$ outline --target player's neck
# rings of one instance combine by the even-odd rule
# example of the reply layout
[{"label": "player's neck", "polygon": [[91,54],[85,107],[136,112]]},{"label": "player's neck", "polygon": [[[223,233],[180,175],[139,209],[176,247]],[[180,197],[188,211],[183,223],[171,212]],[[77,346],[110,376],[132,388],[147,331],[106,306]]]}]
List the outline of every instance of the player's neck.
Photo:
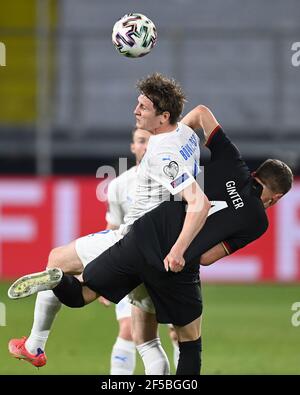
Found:
[{"label": "player's neck", "polygon": [[156,129],[152,132],[153,135],[157,135],[165,133],[173,132],[176,129],[177,125],[178,124],[166,124],[168,125],[163,125]]}]

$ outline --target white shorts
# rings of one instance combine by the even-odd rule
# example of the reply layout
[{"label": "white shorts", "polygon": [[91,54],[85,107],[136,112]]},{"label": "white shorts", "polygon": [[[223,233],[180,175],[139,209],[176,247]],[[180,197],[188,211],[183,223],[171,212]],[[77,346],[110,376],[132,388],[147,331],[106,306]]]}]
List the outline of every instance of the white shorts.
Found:
[{"label": "white shorts", "polygon": [[136,288],[132,291],[130,292],[128,296],[130,303],[138,307],[142,310],[149,313],[154,314],[155,314],[155,308],[151,299],[143,283]]},{"label": "white shorts", "polygon": [[113,245],[120,240],[123,236],[119,230],[105,230],[100,232],[91,234],[80,238],[75,241],[75,248],[78,255],[84,267],[93,260]]},{"label": "white shorts", "polygon": [[115,306],[116,318],[118,320],[125,318],[130,318],[131,316],[131,304],[129,300],[128,296],[126,296]]}]

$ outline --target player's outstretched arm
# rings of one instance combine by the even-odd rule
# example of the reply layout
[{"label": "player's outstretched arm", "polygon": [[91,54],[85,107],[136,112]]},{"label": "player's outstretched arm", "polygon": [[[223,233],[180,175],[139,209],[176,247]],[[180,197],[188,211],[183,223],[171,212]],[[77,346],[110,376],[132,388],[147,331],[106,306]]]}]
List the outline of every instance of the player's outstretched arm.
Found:
[{"label": "player's outstretched arm", "polygon": [[213,131],[219,124],[213,114],[206,106],[202,105],[198,105],[184,117],[181,121],[183,123],[195,130],[196,129],[202,128],[205,138],[206,142]]}]

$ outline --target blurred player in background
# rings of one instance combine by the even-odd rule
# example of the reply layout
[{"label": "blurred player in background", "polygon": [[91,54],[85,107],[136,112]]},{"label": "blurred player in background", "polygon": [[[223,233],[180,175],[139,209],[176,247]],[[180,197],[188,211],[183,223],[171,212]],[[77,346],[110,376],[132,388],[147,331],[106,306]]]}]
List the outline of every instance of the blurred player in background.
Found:
[{"label": "blurred player in background", "polygon": [[[108,210],[106,214],[107,229],[112,230],[117,230],[124,221],[124,217],[128,212],[131,204],[133,204],[135,195],[137,174],[137,167],[144,156],[149,138],[151,134],[145,130],[135,128],[132,133],[131,152],[135,155],[136,165],[131,168],[114,179],[109,183],[107,196],[108,202]],[[132,339],[131,330],[131,304],[127,296],[116,305],[116,315],[119,325],[119,331],[118,336],[112,350],[111,361],[111,366],[110,375],[133,375],[136,363],[136,349],[135,344]],[[101,302],[106,306],[109,302],[101,297]]]}]

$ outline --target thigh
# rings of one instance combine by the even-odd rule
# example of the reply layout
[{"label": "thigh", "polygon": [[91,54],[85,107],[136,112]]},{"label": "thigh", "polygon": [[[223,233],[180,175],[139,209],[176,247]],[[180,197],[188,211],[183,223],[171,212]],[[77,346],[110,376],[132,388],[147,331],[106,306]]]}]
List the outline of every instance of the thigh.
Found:
[{"label": "thigh", "polygon": [[75,240],[67,245],[55,248],[50,253],[47,267],[49,268],[53,267],[57,267],[63,270],[67,274],[72,274],[77,275],[83,272],[84,267],[76,251]]},{"label": "thigh", "polygon": [[135,306],[132,306],[132,335],[133,339],[137,345],[139,345],[154,339],[158,337],[158,325],[155,314],[151,314],[146,312]]}]

